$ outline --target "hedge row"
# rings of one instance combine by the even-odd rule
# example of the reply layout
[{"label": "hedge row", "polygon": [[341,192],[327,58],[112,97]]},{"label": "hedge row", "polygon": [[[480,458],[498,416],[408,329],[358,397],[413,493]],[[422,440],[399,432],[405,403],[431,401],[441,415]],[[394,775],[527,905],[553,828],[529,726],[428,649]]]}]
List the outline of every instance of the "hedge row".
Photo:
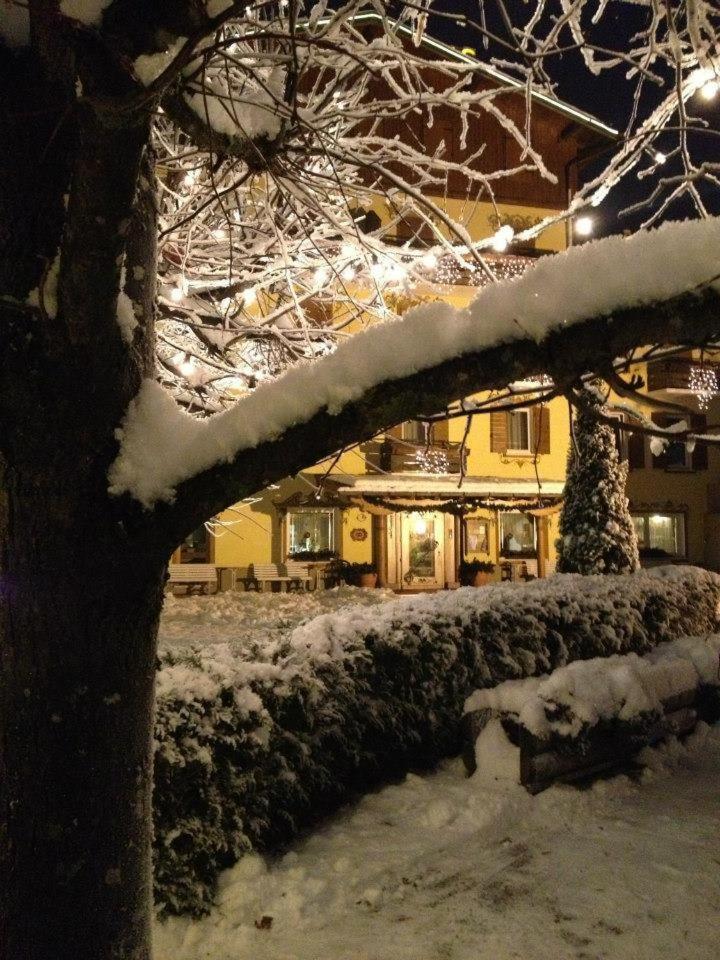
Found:
[{"label": "hedge row", "polygon": [[660,642],[716,629],[720,596],[720,577],[694,568],[665,568],[626,576],[585,577],[566,575],[524,585],[507,585],[401,598],[375,607],[352,607],[310,621],[281,642],[260,648],[251,644],[239,655],[223,643],[196,651],[164,651],[158,678],[155,772],[155,898],[162,912],[200,914],[211,908],[218,873],[251,849],[275,850],[314,822],[373,785],[401,777],[408,769],[426,767],[459,751],[464,699],[476,688],[549,671],[570,661],[633,651],[642,654]]}]

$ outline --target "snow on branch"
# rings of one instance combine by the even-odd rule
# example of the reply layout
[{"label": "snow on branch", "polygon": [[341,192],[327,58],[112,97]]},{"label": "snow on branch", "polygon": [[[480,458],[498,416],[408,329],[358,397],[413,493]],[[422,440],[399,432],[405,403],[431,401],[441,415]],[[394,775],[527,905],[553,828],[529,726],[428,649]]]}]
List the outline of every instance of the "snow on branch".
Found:
[{"label": "snow on branch", "polygon": [[674,223],[624,239],[617,236],[579,247],[539,261],[520,278],[485,287],[466,310],[441,303],[424,304],[409,311],[404,318],[371,327],[341,344],[334,353],[313,362],[300,363],[273,382],[262,384],[227,411],[202,422],[182,413],[171,396],[157,383],[146,380],[119,430],[120,452],[109,474],[112,495],[129,494],[148,509],[159,501],[172,501],[178,485],[215,465],[234,461],[240,454],[282,436],[290,427],[307,422],[322,410],[334,415],[373,388],[437,366],[441,362],[503,344],[527,340],[542,343],[550,334],[585,320],[606,317],[621,310],[658,303],[707,287],[720,292],[720,218]]}]

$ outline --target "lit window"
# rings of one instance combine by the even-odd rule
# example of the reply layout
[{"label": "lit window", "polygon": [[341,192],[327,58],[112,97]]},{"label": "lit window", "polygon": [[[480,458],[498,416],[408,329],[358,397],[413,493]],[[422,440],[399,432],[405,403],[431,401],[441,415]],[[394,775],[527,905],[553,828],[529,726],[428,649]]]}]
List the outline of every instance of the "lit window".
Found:
[{"label": "lit window", "polygon": [[332,508],[324,509],[307,508],[309,509],[293,509],[287,513],[288,552],[291,556],[298,553],[327,553],[335,551],[335,512]]},{"label": "lit window", "polygon": [[534,518],[524,513],[518,512],[506,512],[500,514],[501,546],[501,553],[505,556],[534,556],[536,552],[536,532]]},{"label": "lit window", "polygon": [[530,413],[528,410],[508,411],[507,418],[507,449],[513,451],[530,452],[531,448],[531,428]]},{"label": "lit window", "polygon": [[684,557],[686,553],[685,544],[685,516],[680,513],[649,513],[647,514],[634,514],[632,519],[636,530],[640,551],[646,555]]}]

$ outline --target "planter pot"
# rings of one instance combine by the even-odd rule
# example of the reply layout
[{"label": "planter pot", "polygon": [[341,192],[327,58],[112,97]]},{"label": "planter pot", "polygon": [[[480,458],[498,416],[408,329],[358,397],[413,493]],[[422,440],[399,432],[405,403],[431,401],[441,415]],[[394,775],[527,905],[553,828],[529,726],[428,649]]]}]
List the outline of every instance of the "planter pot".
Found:
[{"label": "planter pot", "polygon": [[375,588],[377,584],[377,573],[373,572],[374,573],[364,573],[359,575],[359,586],[362,588],[369,588],[367,589]]},{"label": "planter pot", "polygon": [[488,572],[477,572],[474,577],[472,585],[476,587],[483,586],[489,584],[491,580],[491,574]]}]

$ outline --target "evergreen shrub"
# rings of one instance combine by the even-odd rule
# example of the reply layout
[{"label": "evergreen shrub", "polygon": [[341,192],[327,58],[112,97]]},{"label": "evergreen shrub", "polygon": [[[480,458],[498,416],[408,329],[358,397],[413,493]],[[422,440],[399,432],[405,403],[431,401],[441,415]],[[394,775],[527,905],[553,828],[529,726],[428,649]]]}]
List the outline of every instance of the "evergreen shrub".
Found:
[{"label": "evergreen shrub", "polygon": [[693,567],[664,568],[617,576],[560,575],[525,585],[509,584],[400,598],[371,608],[350,607],[303,624],[282,641],[260,646],[249,642],[240,655],[221,643],[193,651],[163,651],[158,677],[155,768],[155,897],[161,912],[200,915],[211,908],[218,874],[249,850],[276,851],[310,825],[373,786],[460,752],[463,703],[474,689],[549,671],[570,661],[627,652],[644,653],[660,642],[715,630],[720,598],[720,577]]}]

